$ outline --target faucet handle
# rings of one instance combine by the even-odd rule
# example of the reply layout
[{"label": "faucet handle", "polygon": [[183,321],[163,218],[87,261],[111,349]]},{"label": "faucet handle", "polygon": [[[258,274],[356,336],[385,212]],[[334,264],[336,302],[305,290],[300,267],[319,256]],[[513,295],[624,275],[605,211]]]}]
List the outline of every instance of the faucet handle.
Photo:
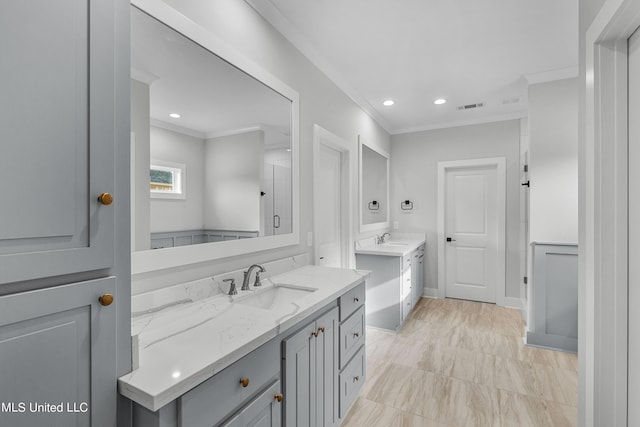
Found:
[{"label": "faucet handle", "polygon": [[224,279],[223,282],[231,282],[230,284],[230,288],[228,294],[229,295],[235,295],[238,293],[236,289],[235,280],[236,279],[231,278],[229,279]]},{"label": "faucet handle", "polygon": [[[261,282],[261,278],[260,275],[261,271],[259,271],[257,271],[255,276],[254,287],[258,287],[262,286]],[[266,271],[264,269],[262,271]]]}]

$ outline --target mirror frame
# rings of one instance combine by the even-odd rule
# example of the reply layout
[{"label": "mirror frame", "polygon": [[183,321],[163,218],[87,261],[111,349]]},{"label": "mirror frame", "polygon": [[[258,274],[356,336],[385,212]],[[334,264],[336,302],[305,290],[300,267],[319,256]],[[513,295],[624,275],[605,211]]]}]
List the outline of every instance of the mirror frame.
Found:
[{"label": "mirror frame", "polygon": [[[389,166],[390,162],[390,155],[386,151],[367,142],[359,134],[358,138],[359,144],[358,156],[359,170],[359,230],[362,233],[377,230],[388,229],[390,224],[390,170]],[[386,197],[387,201],[385,211],[386,209],[386,221],[382,221],[377,223],[365,224],[363,223],[364,216],[363,183],[363,146],[365,146],[385,158],[386,158],[386,170],[387,174],[386,185]]]},{"label": "mirror frame", "polygon": [[216,260],[229,257],[299,244],[299,230],[300,226],[299,209],[299,94],[291,88],[214,34],[185,16],[164,2],[156,0],[132,0],[131,5],[175,30],[255,79],[261,82],[291,101],[292,207],[292,233],[284,235],[264,236],[256,238],[225,241],[136,252],[131,252],[131,271],[132,275]]}]

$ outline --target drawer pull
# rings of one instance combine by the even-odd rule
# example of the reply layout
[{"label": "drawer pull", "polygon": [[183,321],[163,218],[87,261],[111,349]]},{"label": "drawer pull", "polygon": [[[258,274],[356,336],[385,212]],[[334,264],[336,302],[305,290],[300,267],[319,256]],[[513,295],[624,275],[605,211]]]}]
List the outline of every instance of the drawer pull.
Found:
[{"label": "drawer pull", "polygon": [[358,382],[359,380],[359,376],[355,376],[353,379],[353,382]]},{"label": "drawer pull", "polygon": [[319,332],[318,331],[314,331],[313,333],[312,331],[312,336],[317,337]]},{"label": "drawer pull", "polygon": [[249,378],[241,378],[239,382],[243,388],[246,388],[249,384],[250,381]]},{"label": "drawer pull", "polygon": [[108,293],[106,293],[99,297],[99,300],[100,304],[104,306],[108,306],[113,303],[114,299],[113,295]]},{"label": "drawer pull", "polygon": [[358,336],[359,338],[359,333],[355,332],[357,333],[354,333],[353,336],[357,338]]},{"label": "drawer pull", "polygon": [[278,402],[282,402],[283,398],[283,394],[279,393],[274,395],[274,399],[278,401]]},{"label": "drawer pull", "polygon": [[359,302],[359,298],[358,297],[354,297],[354,302],[357,303]]},{"label": "drawer pull", "polygon": [[324,333],[325,331],[325,327],[321,327],[317,330],[320,332]]},{"label": "drawer pull", "polygon": [[113,200],[113,196],[109,193],[105,193],[107,192],[100,194],[98,197],[98,201],[103,205],[107,206],[112,204]]}]

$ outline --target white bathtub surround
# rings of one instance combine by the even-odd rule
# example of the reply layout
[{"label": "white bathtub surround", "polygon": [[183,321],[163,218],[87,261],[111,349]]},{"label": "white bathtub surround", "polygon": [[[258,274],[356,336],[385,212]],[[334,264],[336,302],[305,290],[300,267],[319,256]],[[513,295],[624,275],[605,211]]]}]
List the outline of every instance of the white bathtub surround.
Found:
[{"label": "white bathtub surround", "polygon": [[420,233],[392,233],[391,237],[387,237],[384,244],[378,244],[375,237],[371,237],[356,241],[355,246],[355,254],[362,254],[396,256],[404,256],[412,252],[425,243],[425,235]]},{"label": "white bathtub surround", "polygon": [[[132,331],[139,336],[139,368],[119,379],[119,389],[120,393],[150,410],[155,411],[209,378],[284,331],[292,327],[304,318],[364,281],[369,272],[313,266],[307,266],[272,276],[264,281],[262,292],[275,284],[316,289],[287,306],[269,310],[249,306],[239,303],[245,296],[240,290],[235,300],[216,289],[217,280],[205,279],[183,285],[184,293],[172,288],[156,292],[163,294],[158,298],[152,293],[135,296],[133,300],[134,312],[138,313],[132,320]],[[140,308],[153,306],[140,301],[147,298],[155,299],[155,309],[141,315]],[[166,299],[170,294],[177,298],[172,302]],[[198,299],[193,295],[206,297]]]}]

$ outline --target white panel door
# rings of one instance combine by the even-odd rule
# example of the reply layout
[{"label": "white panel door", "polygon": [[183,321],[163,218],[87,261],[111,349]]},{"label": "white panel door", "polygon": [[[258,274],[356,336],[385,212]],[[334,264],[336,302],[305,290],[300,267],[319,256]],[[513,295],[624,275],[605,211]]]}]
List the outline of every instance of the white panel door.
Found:
[{"label": "white panel door", "polygon": [[497,170],[496,166],[465,167],[448,169],[445,173],[445,256],[445,295],[448,297],[495,303],[498,275],[503,273],[498,271],[498,225]]},{"label": "white panel door", "polygon": [[640,374],[640,317],[640,311],[636,310],[640,303],[640,266],[637,262],[640,258],[640,196],[637,191],[640,184],[640,171],[637,166],[640,159],[640,29],[636,31],[629,39],[628,47],[629,51],[629,68],[628,72],[629,80],[629,109],[628,113],[629,133],[629,210],[628,214],[629,222],[629,290],[628,347],[628,426],[640,425]]},{"label": "white panel door", "polygon": [[317,176],[319,181],[317,186],[319,194],[318,219],[318,250],[316,254],[316,265],[341,267],[342,258],[341,217],[341,201],[342,197],[341,190],[342,186],[341,177],[341,153],[321,143],[319,149],[319,172]]}]

